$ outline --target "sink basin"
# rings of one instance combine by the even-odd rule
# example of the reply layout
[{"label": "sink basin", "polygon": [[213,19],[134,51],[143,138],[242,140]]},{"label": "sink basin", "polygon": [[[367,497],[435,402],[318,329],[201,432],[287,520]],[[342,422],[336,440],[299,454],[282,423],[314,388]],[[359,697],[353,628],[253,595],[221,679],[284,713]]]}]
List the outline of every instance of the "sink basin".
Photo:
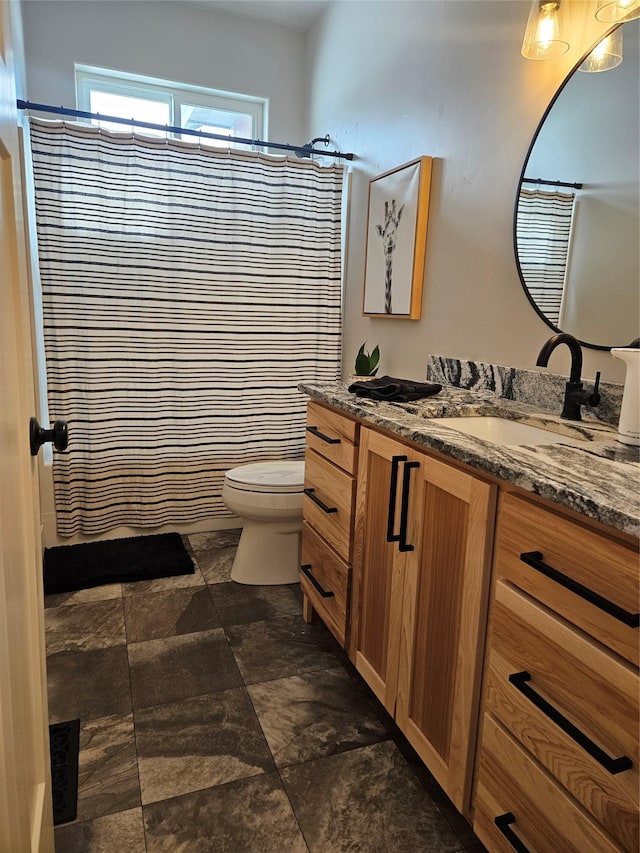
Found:
[{"label": "sink basin", "polygon": [[538,427],[516,421],[494,416],[470,416],[466,417],[447,417],[432,419],[439,424],[486,441],[505,446],[534,445],[545,445],[561,443],[577,446],[584,446],[584,440],[567,436]]}]

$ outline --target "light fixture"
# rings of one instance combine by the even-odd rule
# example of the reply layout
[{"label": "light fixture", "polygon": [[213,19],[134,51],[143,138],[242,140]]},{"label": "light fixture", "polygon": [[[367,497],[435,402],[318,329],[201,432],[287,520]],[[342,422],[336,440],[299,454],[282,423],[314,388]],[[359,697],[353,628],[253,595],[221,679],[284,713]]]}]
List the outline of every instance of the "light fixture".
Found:
[{"label": "light fixture", "polygon": [[543,60],[556,58],[569,51],[569,43],[562,38],[559,17],[561,3],[560,0],[533,0],[528,20],[521,52],[525,58],[535,60]]},{"label": "light fixture", "polygon": [[640,17],[640,0],[598,0],[595,16],[597,20],[607,23],[615,23],[633,20]]},{"label": "light fixture", "polygon": [[599,42],[578,68],[579,71],[590,72],[597,72],[606,71],[614,68],[622,62],[623,32],[623,28],[620,26]]}]

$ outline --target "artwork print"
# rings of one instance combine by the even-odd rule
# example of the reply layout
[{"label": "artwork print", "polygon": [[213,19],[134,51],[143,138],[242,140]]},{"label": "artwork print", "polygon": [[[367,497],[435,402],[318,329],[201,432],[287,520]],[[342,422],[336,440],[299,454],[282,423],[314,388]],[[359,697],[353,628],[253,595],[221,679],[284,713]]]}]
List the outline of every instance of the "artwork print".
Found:
[{"label": "artwork print", "polygon": [[431,158],[423,157],[370,180],[363,314],[367,316],[400,317],[415,319],[420,317],[431,165]]}]

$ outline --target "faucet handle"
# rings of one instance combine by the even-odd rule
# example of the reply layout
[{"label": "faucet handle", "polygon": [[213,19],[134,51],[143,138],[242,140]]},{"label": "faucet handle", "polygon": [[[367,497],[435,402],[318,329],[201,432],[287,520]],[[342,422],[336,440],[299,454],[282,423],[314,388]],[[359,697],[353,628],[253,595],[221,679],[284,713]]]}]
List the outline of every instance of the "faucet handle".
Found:
[{"label": "faucet handle", "polygon": [[592,393],[588,396],[586,401],[589,406],[596,406],[600,403],[601,397],[599,393],[599,386],[600,382],[601,370],[596,372],[594,387]]}]

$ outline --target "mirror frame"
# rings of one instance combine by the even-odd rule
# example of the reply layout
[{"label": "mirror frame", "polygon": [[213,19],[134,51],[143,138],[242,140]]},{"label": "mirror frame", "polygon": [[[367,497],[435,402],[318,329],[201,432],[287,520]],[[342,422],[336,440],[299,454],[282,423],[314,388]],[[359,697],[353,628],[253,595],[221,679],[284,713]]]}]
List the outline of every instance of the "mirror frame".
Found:
[{"label": "mirror frame", "polygon": [[[540,120],[527,151],[518,182],[514,207],[513,222],[513,243],[516,266],[520,282],[529,302],[537,314],[550,329],[559,334],[564,331],[552,323],[540,309],[529,292],[520,263],[517,240],[517,220],[520,191],[531,154],[545,122],[550,112],[564,89],[585,59],[602,40],[624,23],[624,21],[612,27],[591,46],[577,62],[568,74],[554,95]],[[590,343],[585,341],[579,340],[581,346],[603,351],[609,351],[613,348],[625,346],[623,342],[609,346]]]}]

